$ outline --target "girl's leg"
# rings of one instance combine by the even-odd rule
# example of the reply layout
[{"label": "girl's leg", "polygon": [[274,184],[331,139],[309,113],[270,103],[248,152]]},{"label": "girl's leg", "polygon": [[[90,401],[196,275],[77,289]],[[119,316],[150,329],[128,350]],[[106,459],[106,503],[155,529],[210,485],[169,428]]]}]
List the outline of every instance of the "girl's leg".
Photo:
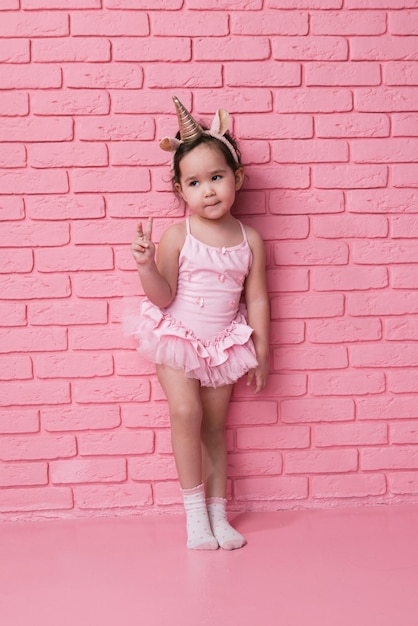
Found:
[{"label": "girl's leg", "polygon": [[232,389],[232,385],[216,388],[200,388],[203,411],[202,426],[203,460],[205,479],[207,487],[208,503],[208,512],[212,530],[220,546],[225,549],[230,550],[243,547],[246,542],[243,536],[232,527],[227,520],[226,508],[227,464],[227,455],[225,430],[226,420]]},{"label": "girl's leg", "polygon": [[202,419],[202,409],[198,381],[187,378],[181,370],[174,369],[160,364],[157,368],[158,378],[168,401],[170,414],[172,443],[180,484],[182,490],[187,522],[187,546],[192,549],[205,549],[212,550],[218,548],[218,544],[211,531],[205,499],[204,487],[202,483],[202,460],[200,435]]}]

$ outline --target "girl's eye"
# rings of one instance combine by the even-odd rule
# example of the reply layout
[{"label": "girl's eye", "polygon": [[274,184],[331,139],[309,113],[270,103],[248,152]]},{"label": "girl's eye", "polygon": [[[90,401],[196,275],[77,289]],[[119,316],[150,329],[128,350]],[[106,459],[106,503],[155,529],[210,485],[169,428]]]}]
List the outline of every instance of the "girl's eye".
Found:
[{"label": "girl's eye", "polygon": [[198,185],[198,181],[191,181],[190,184],[191,187],[196,187]]},{"label": "girl's eye", "polygon": [[221,175],[214,175],[212,178],[212,180],[219,180],[221,179]]}]

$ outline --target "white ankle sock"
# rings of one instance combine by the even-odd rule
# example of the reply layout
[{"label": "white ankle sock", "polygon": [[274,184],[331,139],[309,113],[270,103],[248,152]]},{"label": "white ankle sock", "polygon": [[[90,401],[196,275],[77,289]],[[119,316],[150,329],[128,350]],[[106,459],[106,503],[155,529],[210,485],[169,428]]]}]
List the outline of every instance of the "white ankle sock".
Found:
[{"label": "white ankle sock", "polygon": [[182,490],[184,504],[186,515],[187,539],[187,547],[190,549],[203,550],[215,550],[219,548],[218,543],[211,530],[205,498],[204,485],[202,484],[194,488]]},{"label": "white ankle sock", "polygon": [[209,519],[212,531],[221,548],[227,550],[231,550],[243,547],[246,542],[245,538],[228,523],[227,518],[226,508],[227,500],[223,498],[213,497],[207,500],[207,504]]}]

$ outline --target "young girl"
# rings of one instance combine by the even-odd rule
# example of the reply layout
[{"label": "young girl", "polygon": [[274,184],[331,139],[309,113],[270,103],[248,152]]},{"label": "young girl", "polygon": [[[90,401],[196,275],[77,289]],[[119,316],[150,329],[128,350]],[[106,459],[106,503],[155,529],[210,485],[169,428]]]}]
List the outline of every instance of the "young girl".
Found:
[{"label": "young girl", "polygon": [[[253,384],[257,393],[265,387],[268,375],[269,331],[269,306],[266,284],[264,247],[261,237],[254,229],[244,225],[231,214],[237,192],[243,184],[244,175],[236,144],[227,131],[230,117],[226,111],[218,110],[210,130],[203,129],[177,99],[174,98],[180,130],[176,138],[165,138],[160,144],[162,149],[173,152],[173,185],[190,211],[190,217],[168,228],[160,240],[156,261],[151,218],[144,227],[140,222],[131,248],[146,297],[131,332],[139,341],[139,353],[156,363],[159,381],[168,400],[173,448],[186,514],[188,548],[210,550],[220,547],[229,550],[242,547],[246,540],[228,523],[226,515],[227,463],[225,424],[233,384],[248,371],[247,385]],[[244,290],[248,323],[240,299]]]}]

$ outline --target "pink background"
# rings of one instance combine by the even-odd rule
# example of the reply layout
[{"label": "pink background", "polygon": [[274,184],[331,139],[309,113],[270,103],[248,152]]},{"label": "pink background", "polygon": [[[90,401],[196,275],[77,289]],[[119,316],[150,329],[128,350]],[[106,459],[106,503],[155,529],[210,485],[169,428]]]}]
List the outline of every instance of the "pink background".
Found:
[{"label": "pink background", "polygon": [[414,0],[85,0],[2,0],[0,10],[0,401],[0,519],[11,520],[177,510],[180,498],[171,450],[166,405],[152,367],[141,361],[120,326],[123,297],[141,293],[129,247],[139,216],[154,215],[156,238],[172,221],[183,218],[183,209],[170,191],[167,157],[156,141],[177,127],[171,99],[174,93],[201,119],[209,121],[218,105],[230,110],[248,169],[239,215],[266,238],[273,324],[270,385],[257,397],[238,383],[229,417],[230,492],[234,508],[260,510],[418,501],[418,113],[418,2]]}]

